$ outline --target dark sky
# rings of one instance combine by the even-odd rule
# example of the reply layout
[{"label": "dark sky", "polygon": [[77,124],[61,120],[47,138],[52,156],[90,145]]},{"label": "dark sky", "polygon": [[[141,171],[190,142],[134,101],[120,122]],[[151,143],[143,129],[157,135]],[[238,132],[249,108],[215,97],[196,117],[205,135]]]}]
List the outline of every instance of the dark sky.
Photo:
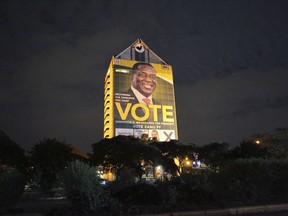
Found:
[{"label": "dark sky", "polygon": [[93,0],[49,1],[1,0],[0,5],[0,22],[1,26],[0,43],[0,112],[0,129],[4,130],[16,143],[29,150],[32,145],[45,137],[56,138],[74,145],[87,152],[91,151],[91,144],[102,139],[103,123],[103,98],[104,78],[112,55],[120,53],[140,37],[158,56],[173,66],[178,122],[179,140],[184,143],[208,144],[209,142],[222,141],[236,145],[249,135],[260,132],[273,132],[276,128],[288,126],[288,0],[282,0],[224,0],[144,0]]}]

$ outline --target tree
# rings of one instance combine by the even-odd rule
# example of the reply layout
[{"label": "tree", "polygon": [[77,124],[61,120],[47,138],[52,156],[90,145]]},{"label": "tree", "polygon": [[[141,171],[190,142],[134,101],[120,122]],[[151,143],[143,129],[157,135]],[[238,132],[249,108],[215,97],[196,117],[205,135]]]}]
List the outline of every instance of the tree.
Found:
[{"label": "tree", "polygon": [[110,139],[104,139],[92,145],[92,151],[91,160],[93,164],[97,166],[102,165],[106,171],[111,171],[115,170],[116,176],[122,169],[126,169],[128,168],[134,170],[134,171],[140,180],[144,173],[145,167],[149,165],[153,165],[161,163],[162,156],[158,149],[153,146],[148,145],[143,143],[140,139],[130,136],[117,136]]},{"label": "tree", "polygon": [[279,128],[275,130],[277,131],[276,132],[272,137],[272,141],[271,145],[268,146],[268,150],[270,151],[272,156],[277,159],[287,159],[288,157],[288,128]]},{"label": "tree", "polygon": [[227,160],[227,155],[229,148],[229,144],[225,143],[221,143],[216,142],[206,145],[202,146],[197,148],[196,150],[199,154],[199,160],[203,161],[203,162],[216,171],[219,166]]},{"label": "tree", "polygon": [[[63,174],[63,183],[67,198],[75,205],[79,207],[78,211],[82,211],[80,215],[86,215],[85,212],[86,209],[95,211],[102,207],[106,207],[112,204],[110,195],[107,191],[102,188],[99,182],[99,178],[95,172],[96,168],[88,165],[87,163],[77,160],[76,161],[70,162],[65,170]],[[75,209],[73,209],[73,213],[75,213]]]},{"label": "tree", "polygon": [[[178,160],[179,163],[176,162],[177,164],[177,169],[178,173],[181,173],[184,167],[185,166],[184,161],[188,159],[189,161],[193,161],[195,159],[194,156],[195,151],[194,150],[194,145],[192,144],[185,145],[175,140],[171,140],[167,142],[151,142],[150,145],[157,147],[165,158],[174,161],[174,159]],[[175,162],[174,164],[175,167]],[[192,163],[191,166],[192,168]]]},{"label": "tree", "polygon": [[254,142],[250,141],[242,141],[239,146],[237,146],[229,152],[229,158],[233,160],[241,158],[249,159],[252,158],[263,158],[263,159],[268,157],[268,153],[267,148],[264,147]]},{"label": "tree", "polygon": [[288,128],[277,128],[274,133],[259,133],[251,135],[247,140],[248,142],[252,142],[256,143],[257,142],[261,147],[262,148],[266,148],[268,153],[269,158],[274,159],[287,159],[288,157]]},{"label": "tree", "polygon": [[24,191],[25,183],[25,176],[18,170],[14,168],[8,167],[4,168],[6,169],[0,169],[0,186],[1,184],[0,191],[0,215],[2,215],[5,211],[6,215],[8,215],[6,211],[8,210],[19,201]]},{"label": "tree", "polygon": [[3,166],[8,166],[16,168],[20,170],[22,170],[26,167],[24,166],[26,163],[25,150],[22,148],[11,139],[4,131],[0,130],[0,167]]},{"label": "tree", "polygon": [[45,138],[34,145],[29,153],[30,153],[31,166],[33,167],[33,171],[41,174],[40,179],[40,185],[44,191],[48,192],[56,181],[59,175],[64,169],[67,164],[72,161],[74,157],[72,153],[71,154],[72,149],[70,145],[66,144],[63,142],[56,140],[56,138],[53,139],[49,138]]}]

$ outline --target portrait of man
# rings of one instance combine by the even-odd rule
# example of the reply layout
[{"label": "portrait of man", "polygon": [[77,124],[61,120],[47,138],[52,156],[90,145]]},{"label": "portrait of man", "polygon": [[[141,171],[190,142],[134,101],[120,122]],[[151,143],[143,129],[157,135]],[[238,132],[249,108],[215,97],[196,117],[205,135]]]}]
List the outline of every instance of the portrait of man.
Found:
[{"label": "portrait of man", "polygon": [[139,62],[135,64],[134,64],[131,70],[131,85],[127,92],[129,94],[135,98],[128,101],[133,104],[138,103],[149,105],[150,104],[159,104],[159,102],[153,98],[153,95],[152,95],[155,90],[157,86],[157,80],[156,71],[152,65],[148,63],[143,62]]},{"label": "portrait of man", "polygon": [[157,130],[152,130],[151,133],[151,139],[155,141],[159,141],[159,134]]},{"label": "portrait of man", "polygon": [[130,87],[124,92],[120,93],[115,96],[116,106],[118,112],[122,120],[126,120],[131,121],[135,120],[138,121],[158,121],[162,118],[161,113],[161,106],[159,102],[154,97],[153,99],[153,94],[157,86],[157,77],[155,68],[149,63],[143,62],[136,62],[130,70]]},{"label": "portrait of man", "polygon": [[120,130],[129,130],[134,136],[138,136],[144,132],[145,130],[150,139],[157,140],[164,139],[164,136],[161,131],[167,131],[175,134],[174,128],[175,112],[173,80],[171,67],[164,65],[155,64],[146,62],[140,62],[124,60],[118,60],[113,69],[115,73],[114,76],[114,99],[113,103],[114,107],[113,117],[115,122],[116,134],[120,134]]}]

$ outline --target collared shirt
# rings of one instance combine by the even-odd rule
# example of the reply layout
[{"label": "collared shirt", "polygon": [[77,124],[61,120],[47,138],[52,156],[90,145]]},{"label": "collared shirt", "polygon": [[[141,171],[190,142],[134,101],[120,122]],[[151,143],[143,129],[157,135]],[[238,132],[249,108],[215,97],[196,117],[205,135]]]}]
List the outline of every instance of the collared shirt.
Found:
[{"label": "collared shirt", "polygon": [[[146,97],[140,93],[137,89],[132,86],[131,85],[131,90],[132,90],[136,97],[139,102],[139,103],[144,104],[146,103],[142,100],[145,98],[146,98],[148,97]],[[149,103],[153,104],[152,96],[151,94],[148,98],[148,100],[149,98],[151,102]]]}]

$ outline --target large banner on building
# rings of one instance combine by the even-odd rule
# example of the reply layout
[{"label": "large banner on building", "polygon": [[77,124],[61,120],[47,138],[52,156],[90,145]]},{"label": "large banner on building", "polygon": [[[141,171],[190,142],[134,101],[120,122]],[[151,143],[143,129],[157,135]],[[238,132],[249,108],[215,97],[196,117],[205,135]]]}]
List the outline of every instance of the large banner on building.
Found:
[{"label": "large banner on building", "polygon": [[178,139],[176,112],[173,80],[172,67],[169,65],[156,64],[122,59],[114,59],[114,94],[113,109],[115,136],[120,135],[131,135],[139,138],[144,134],[148,135],[149,138],[161,141],[168,141],[171,139]]}]

